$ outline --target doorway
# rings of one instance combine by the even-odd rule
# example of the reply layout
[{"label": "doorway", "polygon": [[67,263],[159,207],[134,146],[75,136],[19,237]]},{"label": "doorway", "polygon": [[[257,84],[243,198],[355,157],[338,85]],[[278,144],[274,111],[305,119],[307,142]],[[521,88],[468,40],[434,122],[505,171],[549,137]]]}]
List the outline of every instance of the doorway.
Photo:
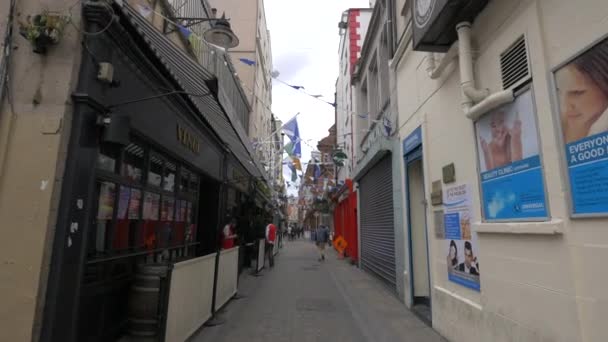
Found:
[{"label": "doorway", "polygon": [[410,282],[412,298],[412,308],[414,312],[424,320],[427,324],[431,325],[431,297],[430,274],[427,231],[426,222],[426,204],[424,188],[424,178],[421,147],[406,155],[406,179],[408,211],[409,248],[410,266]]}]

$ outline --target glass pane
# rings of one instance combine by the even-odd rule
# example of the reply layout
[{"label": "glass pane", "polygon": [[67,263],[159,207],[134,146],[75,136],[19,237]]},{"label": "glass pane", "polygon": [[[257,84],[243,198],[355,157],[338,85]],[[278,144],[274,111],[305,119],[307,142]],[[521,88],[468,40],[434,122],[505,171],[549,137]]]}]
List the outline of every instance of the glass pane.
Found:
[{"label": "glass pane", "polygon": [[156,228],[159,218],[160,202],[160,195],[155,193],[144,192],[143,213],[143,233],[142,235],[144,247],[149,250],[157,249]]},{"label": "glass pane", "polygon": [[129,179],[129,180],[137,182],[141,181],[143,165],[144,163],[144,152],[143,148],[138,145],[131,143],[126,147],[124,155],[124,160],[122,166],[121,174]]},{"label": "glass pane", "polygon": [[187,217],[187,212],[188,208],[187,201],[183,200],[179,201],[178,202],[178,210],[176,220],[179,222],[185,222]]},{"label": "glass pane", "polygon": [[155,193],[144,192],[143,215],[143,219],[146,220],[157,221],[159,218],[160,199],[160,195]]},{"label": "glass pane", "polygon": [[96,167],[99,169],[111,172],[116,172],[116,162],[118,154],[118,149],[112,148],[102,145],[99,152],[97,156]]},{"label": "glass pane", "polygon": [[112,249],[116,251],[125,250],[129,247],[129,238],[131,226],[127,214],[131,194],[131,190],[129,187],[121,186],[120,188],[119,201],[117,210],[116,221],[115,229],[113,234]]},{"label": "glass pane", "polygon": [[190,183],[190,187],[189,185],[190,192],[194,194],[198,192],[199,181],[199,177],[196,174],[192,173],[191,172]]},{"label": "glass pane", "polygon": [[99,189],[97,218],[95,230],[95,251],[102,252],[106,250],[106,236],[111,224],[114,210],[114,204],[116,192],[116,185],[108,182],[102,182],[98,183]]},{"label": "glass pane", "polygon": [[130,219],[138,219],[140,218],[141,196],[141,191],[138,189],[131,189],[130,202],[129,200],[128,217]]},{"label": "glass pane", "polygon": [[172,162],[167,161],[165,165],[165,171],[163,181],[163,189],[166,191],[174,192],[175,188],[176,168],[176,164]]},{"label": "glass pane", "polygon": [[161,158],[155,154],[151,154],[150,157],[150,169],[148,175],[148,184],[149,184],[160,187],[161,183],[161,178],[163,162]]},{"label": "glass pane", "polygon": [[113,215],[115,195],[115,184],[107,182],[101,182],[100,185],[99,196],[98,207],[97,220],[111,220]]},{"label": "glass pane", "polygon": [[173,221],[174,211],[175,201],[173,197],[171,197],[163,196],[162,208],[161,213],[161,221]]},{"label": "glass pane", "polygon": [[189,187],[190,178],[191,172],[187,169],[184,167],[181,168],[180,179],[180,189],[179,187],[180,192],[186,192]]}]

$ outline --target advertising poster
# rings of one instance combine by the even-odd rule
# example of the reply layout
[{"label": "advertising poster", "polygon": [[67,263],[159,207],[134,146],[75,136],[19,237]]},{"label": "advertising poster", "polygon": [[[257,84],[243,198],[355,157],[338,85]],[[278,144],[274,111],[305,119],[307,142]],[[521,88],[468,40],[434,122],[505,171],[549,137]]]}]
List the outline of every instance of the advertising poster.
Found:
[{"label": "advertising poster", "polygon": [[571,201],[573,214],[578,215],[608,215],[608,39],[605,39],[559,69],[555,73],[555,82],[559,103],[559,118],[561,122],[563,139],[565,144],[565,155],[569,176]]},{"label": "advertising poster", "polygon": [[537,220],[549,217],[546,204],[543,174],[539,152],[539,141],[533,99],[531,89],[518,96],[513,103],[501,107],[485,115],[475,123],[477,136],[483,208],[486,220]]},{"label": "advertising poster", "polygon": [[167,196],[163,197],[161,213],[161,221],[173,221],[174,211],[175,200],[171,197],[165,197]]},{"label": "advertising poster", "polygon": [[471,192],[468,184],[463,184],[459,185],[449,186],[444,189],[444,216],[445,244],[448,278],[451,281],[480,292],[479,267],[479,262],[477,256],[478,247],[476,234],[471,233],[472,210],[471,207]]},{"label": "advertising poster", "polygon": [[141,202],[141,191],[138,189],[131,189],[131,194],[129,203],[128,214],[128,219],[132,220],[135,219],[139,219],[139,217],[140,213],[139,213]]},{"label": "advertising poster", "polygon": [[117,219],[121,220],[126,218],[129,204],[130,194],[130,188],[122,186],[120,188],[120,194],[118,208],[117,215]]},{"label": "advertising poster", "polygon": [[98,211],[97,220],[111,220],[113,215],[115,195],[115,184],[107,182],[101,182],[100,185],[99,195],[98,202]]},{"label": "advertising poster", "polygon": [[143,214],[143,219],[148,220],[157,221],[159,218],[160,199],[160,195],[154,193],[146,192],[144,193]]}]

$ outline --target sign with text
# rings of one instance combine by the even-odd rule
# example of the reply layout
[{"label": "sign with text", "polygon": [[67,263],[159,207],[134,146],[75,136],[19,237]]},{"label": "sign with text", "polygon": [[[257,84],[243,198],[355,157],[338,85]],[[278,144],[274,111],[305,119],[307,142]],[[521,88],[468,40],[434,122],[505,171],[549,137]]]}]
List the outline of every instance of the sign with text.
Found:
[{"label": "sign with text", "polygon": [[533,220],[546,219],[548,215],[546,203],[543,173],[539,151],[539,141],[532,94],[532,90],[527,90],[516,98],[513,103],[503,106],[485,115],[475,123],[478,147],[483,208],[485,219],[489,221],[524,220]]},{"label": "sign with text", "polygon": [[444,191],[444,223],[445,249],[447,253],[446,259],[448,276],[449,280],[458,284],[480,292],[479,267],[479,262],[477,257],[478,249],[476,233],[472,233],[471,228],[472,215],[471,200],[471,192],[469,184],[463,184],[446,187]]},{"label": "sign with text", "polygon": [[605,39],[575,58],[555,72],[555,81],[557,96],[559,100],[559,116],[565,148],[565,156],[568,170],[573,214],[583,216],[608,215],[608,39]]}]

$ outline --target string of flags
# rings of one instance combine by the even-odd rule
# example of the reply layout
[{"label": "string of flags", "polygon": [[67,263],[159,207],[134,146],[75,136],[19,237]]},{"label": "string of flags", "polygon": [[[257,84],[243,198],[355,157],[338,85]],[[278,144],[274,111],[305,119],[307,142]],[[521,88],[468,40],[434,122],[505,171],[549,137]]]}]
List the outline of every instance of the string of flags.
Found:
[{"label": "string of flags", "polygon": [[[282,80],[277,77],[281,74],[276,70],[271,73],[271,77],[277,81],[303,94],[322,102],[330,105],[336,108],[336,103],[327,101],[322,99],[324,96],[320,94],[312,94],[306,91],[305,86],[295,85],[291,84]],[[239,58],[239,61],[249,66],[252,66],[256,65],[256,61],[250,59],[244,58]]]},{"label": "string of flags", "polygon": [[[327,163],[321,163],[317,160],[307,163],[301,163],[301,141],[312,147],[311,145],[301,139],[299,133],[297,115],[282,126],[282,130],[288,137],[291,141],[285,146],[284,150],[289,157],[289,161],[283,163],[288,165],[292,173],[291,178],[292,183],[287,182],[288,186],[295,185],[298,177],[297,170],[302,171],[302,165],[313,164],[314,166],[313,177],[315,181],[321,178],[321,165]],[[137,4],[136,7],[139,14],[148,19],[152,13],[161,17],[176,27],[176,28],[187,40],[190,44],[192,48],[196,51],[204,44],[213,46],[205,42],[199,34],[179,23],[172,20],[161,13],[155,11],[150,7],[144,4]],[[271,77],[277,81],[299,92],[312,98],[332,106],[336,108],[336,103],[324,100],[322,94],[312,94],[306,91],[304,86],[290,84],[278,78],[280,73],[276,70],[271,73]],[[256,65],[255,61],[245,58],[239,58],[239,61],[245,65],[252,66]],[[212,46],[211,54],[215,53],[215,50],[222,51],[221,47]],[[241,82],[242,86],[250,91],[253,95],[257,97],[254,92]],[[323,188],[326,188],[329,181],[326,177]],[[271,109],[265,101],[261,101],[265,107]],[[367,118],[367,115],[363,114],[359,117]]]}]

